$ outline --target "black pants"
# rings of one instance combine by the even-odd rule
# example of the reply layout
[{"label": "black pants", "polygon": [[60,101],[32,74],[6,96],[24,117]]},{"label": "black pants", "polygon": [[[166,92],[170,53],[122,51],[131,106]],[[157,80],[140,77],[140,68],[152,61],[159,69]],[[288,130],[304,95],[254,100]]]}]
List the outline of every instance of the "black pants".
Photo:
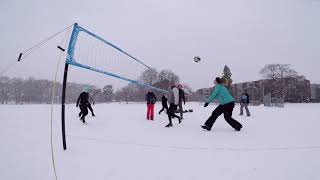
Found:
[{"label": "black pants", "polygon": [[88,105],[89,110],[90,110],[92,115],[94,115],[93,109],[90,103]]},{"label": "black pants", "polygon": [[[92,107],[90,103],[87,105],[87,106],[89,110],[90,110],[92,115],[94,116],[93,108]],[[82,110],[81,112],[80,110],[79,117],[82,115]],[[80,109],[81,110],[81,106]]]},{"label": "black pants", "polygon": [[180,117],[182,120],[183,116],[183,111],[182,102],[183,101],[179,102],[179,109]]},{"label": "black pants", "polygon": [[81,118],[84,122],[85,121],[85,117],[88,113],[88,105],[81,105],[79,106],[81,111],[80,114],[82,115]]},{"label": "black pants", "polygon": [[211,129],[217,118],[222,114],[224,114],[224,117],[228,124],[234,128],[234,129],[239,130],[243,127],[242,126],[239,122],[232,118],[232,112],[234,108],[235,105],[234,102],[229,103],[224,105],[219,105],[212,113],[212,114],[205,123],[208,129]]},{"label": "black pants", "polygon": [[169,121],[169,124],[172,124],[172,116],[174,118],[175,117],[179,119],[181,118],[175,114],[175,113],[177,109],[177,105],[176,105],[172,103],[171,105],[170,103],[170,106],[167,112]]},{"label": "black pants", "polygon": [[167,113],[168,111],[168,107],[167,106],[163,106],[161,110],[159,112],[160,115],[162,111],[163,112],[166,108]]}]

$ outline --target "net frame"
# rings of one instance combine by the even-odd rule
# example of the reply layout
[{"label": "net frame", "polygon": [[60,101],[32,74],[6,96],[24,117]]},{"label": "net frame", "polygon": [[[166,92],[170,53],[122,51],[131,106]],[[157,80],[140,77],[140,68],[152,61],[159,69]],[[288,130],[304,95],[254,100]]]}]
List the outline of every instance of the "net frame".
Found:
[{"label": "net frame", "polygon": [[130,54],[108,41],[75,23],[73,27],[72,33],[70,37],[68,48],[66,56],[66,60],[65,64],[63,80],[62,94],[61,107],[61,117],[62,137],[63,149],[66,150],[67,148],[66,140],[65,125],[65,102],[66,90],[68,71],[69,65],[72,65],[81,68],[89,70],[106,75],[119,79],[126,81],[130,83],[138,85],[143,87],[152,89],[163,93],[167,93],[168,91],[158,88],[142,82],[137,82],[139,81],[135,80],[113,73],[109,72],[105,70],[94,67],[77,62],[74,55],[78,36],[80,32],[83,32],[90,36],[95,38],[101,42],[102,42],[108,46],[113,48],[124,55],[125,55],[135,61],[139,64],[147,68],[148,69],[152,70],[152,68],[148,66],[144,63]]},{"label": "net frame", "polygon": [[67,52],[66,63],[67,64],[82,68],[96,72],[100,73],[119,79],[126,81],[130,83],[136,84],[140,86],[148,88],[165,93],[167,92],[167,91],[139,81],[114,73],[88,65],[81,63],[77,62],[77,60],[74,55],[78,36],[80,32],[83,32],[90,36],[95,38],[101,42],[112,48],[125,55],[134,61],[148,69],[152,70],[152,68],[141,61],[135,57],[125,51],[112,43],[95,34],[88,30],[82,27],[77,24],[74,24],[73,30],[71,35]]}]

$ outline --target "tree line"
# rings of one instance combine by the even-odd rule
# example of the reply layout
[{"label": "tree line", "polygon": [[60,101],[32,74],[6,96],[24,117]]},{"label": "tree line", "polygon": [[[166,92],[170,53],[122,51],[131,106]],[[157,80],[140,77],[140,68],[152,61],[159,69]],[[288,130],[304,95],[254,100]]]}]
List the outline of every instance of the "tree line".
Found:
[{"label": "tree line", "polygon": [[[25,79],[20,78],[0,77],[0,103],[3,104],[13,103],[16,104],[41,104],[45,103],[46,104],[51,103],[52,99],[52,88],[53,82],[48,80],[43,79],[39,80],[33,78],[29,78]],[[66,99],[66,103],[75,103],[79,95],[82,91],[84,84],[75,83],[69,82],[67,84]],[[105,102],[109,100],[110,92],[113,93],[112,86],[105,86],[102,90],[94,86],[90,86],[91,92],[96,98],[96,102]],[[54,103],[60,103],[61,101],[62,83],[57,82],[55,91],[56,91],[54,99]]]},{"label": "tree line", "polygon": [[[51,103],[52,97],[52,81],[42,79],[42,80],[31,78],[24,79],[20,78],[0,77],[0,104],[7,104],[9,103],[14,104],[47,104]],[[130,83],[130,84],[115,91],[112,85],[105,85],[102,89],[90,84],[90,94],[94,101],[100,103],[116,101],[133,102],[137,102],[144,101],[145,95],[147,91],[154,91],[159,98],[163,94],[150,89]],[[141,73],[137,80],[138,82],[147,84],[164,90],[168,90],[172,84],[181,82],[179,76],[170,70],[162,70],[158,72],[154,69],[150,69]],[[84,84],[70,82],[67,83],[66,98],[66,103],[75,103],[79,95],[82,91]],[[62,83],[57,82],[55,92],[54,103],[60,103],[61,101]],[[192,90],[187,86],[185,87],[188,93],[192,95]]]},{"label": "tree line", "polygon": [[[3,104],[13,103],[18,104],[28,104],[32,103],[36,104],[51,103],[52,94],[52,81],[42,79],[42,80],[31,78],[26,79],[18,78],[0,77],[0,103]],[[105,85],[102,89],[92,85],[90,87],[90,94],[96,102],[100,103],[116,101],[121,102],[141,102],[145,100],[145,95],[147,91],[153,91],[159,99],[164,94],[154,90],[139,86],[132,83],[115,91],[112,85]],[[264,78],[273,81],[272,85],[270,89],[272,96],[283,97],[285,98],[291,90],[291,86],[296,82],[299,77],[298,73],[287,64],[268,64],[259,72]],[[169,90],[171,85],[180,83],[180,77],[170,70],[162,70],[158,72],[156,69],[150,69],[143,71],[137,79],[138,82],[146,84],[165,90]],[[84,84],[68,82],[67,84],[66,99],[66,103],[75,103],[79,95],[82,91]],[[187,95],[187,100],[194,101],[201,101],[202,97],[197,94],[188,86],[184,84],[184,89]],[[232,86],[232,74],[229,67],[225,66],[223,70],[222,76],[229,80],[229,83],[227,87],[230,90]],[[54,98],[54,103],[61,103],[61,98],[62,84],[58,82],[56,86],[56,94]]]}]

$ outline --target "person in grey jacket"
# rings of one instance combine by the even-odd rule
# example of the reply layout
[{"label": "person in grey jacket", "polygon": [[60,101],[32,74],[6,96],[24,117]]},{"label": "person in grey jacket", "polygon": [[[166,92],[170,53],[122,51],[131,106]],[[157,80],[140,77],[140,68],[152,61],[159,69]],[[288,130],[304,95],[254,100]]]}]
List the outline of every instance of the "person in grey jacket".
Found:
[{"label": "person in grey jacket", "polygon": [[181,121],[180,117],[175,114],[175,112],[177,109],[179,102],[179,89],[174,85],[173,85],[170,92],[169,93],[168,101],[170,105],[167,113],[168,114],[169,124],[164,127],[172,127],[172,118],[174,118],[174,117],[178,118],[179,123],[181,123]]},{"label": "person in grey jacket", "polygon": [[245,90],[242,95],[241,97],[240,104],[241,108],[240,106],[240,115],[243,115],[243,108],[245,108],[247,116],[249,117],[251,115],[249,110],[248,107],[248,106],[250,102],[249,95],[246,90]]}]

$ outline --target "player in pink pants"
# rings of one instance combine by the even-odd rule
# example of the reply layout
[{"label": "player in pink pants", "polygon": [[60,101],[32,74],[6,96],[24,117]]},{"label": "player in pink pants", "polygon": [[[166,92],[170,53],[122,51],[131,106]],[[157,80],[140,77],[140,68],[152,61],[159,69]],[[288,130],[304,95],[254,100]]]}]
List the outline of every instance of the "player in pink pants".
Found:
[{"label": "player in pink pants", "polygon": [[153,92],[149,92],[146,94],[147,108],[147,120],[153,120],[154,118],[154,105],[157,99],[156,98],[156,97]]}]

